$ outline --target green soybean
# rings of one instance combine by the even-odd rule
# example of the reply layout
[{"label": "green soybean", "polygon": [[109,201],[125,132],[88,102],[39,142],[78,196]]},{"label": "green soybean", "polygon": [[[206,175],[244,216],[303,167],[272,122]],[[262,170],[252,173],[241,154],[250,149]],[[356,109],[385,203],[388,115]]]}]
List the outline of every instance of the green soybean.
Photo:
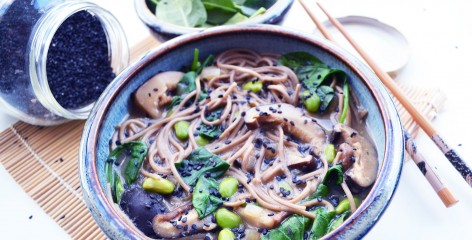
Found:
[{"label": "green soybean", "polygon": [[239,182],[233,177],[227,177],[221,181],[218,187],[219,193],[224,197],[229,198],[237,191]]},{"label": "green soybean", "polygon": [[249,81],[251,82],[247,82],[243,87],[244,90],[249,90],[255,93],[258,93],[263,87],[263,85],[261,81]]},{"label": "green soybean", "polygon": [[218,236],[218,240],[232,240],[236,238],[235,234],[233,233],[231,229],[225,228],[221,230]]},{"label": "green soybean", "polygon": [[333,144],[329,144],[327,145],[326,146],[324,152],[326,159],[329,163],[332,163],[335,158],[336,154],[336,150],[334,145]]},{"label": "green soybean", "polygon": [[225,208],[221,208],[216,212],[215,217],[218,225],[223,228],[231,228],[229,229],[235,228],[239,226],[241,222],[241,220],[240,216],[230,211]]},{"label": "green soybean", "polygon": [[[336,210],[335,208],[336,214],[341,214],[346,211],[349,210],[350,210],[350,205],[349,200],[350,199],[346,198],[342,200],[336,208]],[[360,204],[360,202],[358,198],[356,197],[354,197],[354,201],[356,206],[359,206]]]},{"label": "green soybean", "polygon": [[302,93],[302,101],[303,101],[306,108],[310,113],[314,113],[318,111],[319,109],[321,104],[321,100],[319,96],[315,93],[309,93],[311,92],[307,90]]},{"label": "green soybean", "polygon": [[174,129],[176,136],[178,139],[183,141],[187,140],[189,136],[188,132],[190,125],[190,123],[186,121],[180,121],[174,124]]},{"label": "green soybean", "polygon": [[195,136],[195,140],[198,146],[204,146],[208,144],[209,142],[210,141],[206,138],[199,135],[196,138]]},{"label": "green soybean", "polygon": [[279,182],[278,183],[279,188],[283,188],[286,192],[289,191],[290,191],[291,194],[293,191],[292,187],[285,181],[281,181]]},{"label": "green soybean", "polygon": [[146,178],[143,182],[143,186],[142,184],[143,189],[160,194],[167,195],[173,193],[175,186],[172,182],[168,180],[163,178],[159,179],[150,178]]}]

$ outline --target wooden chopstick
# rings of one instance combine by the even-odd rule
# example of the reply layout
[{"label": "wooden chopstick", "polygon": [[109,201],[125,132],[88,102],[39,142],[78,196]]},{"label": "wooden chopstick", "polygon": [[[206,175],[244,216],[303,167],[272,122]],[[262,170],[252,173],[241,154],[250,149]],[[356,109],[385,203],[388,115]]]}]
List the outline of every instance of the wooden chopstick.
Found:
[{"label": "wooden chopstick", "polygon": [[455,168],[462,176],[468,185],[472,187],[472,171],[465,161],[463,160],[453,148],[449,147],[444,139],[440,135],[432,125],[431,122],[420,113],[409,100],[407,96],[403,93],[397,84],[392,80],[390,76],[379,67],[375,62],[347,32],[339,22],[338,20],[331,16],[321,4],[317,3],[320,8],[326,15],[332,23],[343,35],[374,71],[383,83],[398,100],[410,114],[412,117],[431,139]]},{"label": "wooden chopstick", "polygon": [[[434,171],[432,169],[424,157],[418,151],[415,143],[408,133],[404,132],[406,140],[406,149],[409,154],[421,171],[426,178],[429,183],[438,195],[445,206],[449,207],[453,205],[458,202],[458,201],[441,179],[440,179],[438,174]],[[316,25],[322,34],[325,38],[334,42],[334,40],[328,32],[322,23],[318,21],[314,14],[306,4],[303,0],[299,0],[302,6]],[[318,3],[320,7],[331,20],[330,16],[326,12]],[[342,27],[338,21],[338,25]],[[361,56],[363,56],[361,52]]]}]

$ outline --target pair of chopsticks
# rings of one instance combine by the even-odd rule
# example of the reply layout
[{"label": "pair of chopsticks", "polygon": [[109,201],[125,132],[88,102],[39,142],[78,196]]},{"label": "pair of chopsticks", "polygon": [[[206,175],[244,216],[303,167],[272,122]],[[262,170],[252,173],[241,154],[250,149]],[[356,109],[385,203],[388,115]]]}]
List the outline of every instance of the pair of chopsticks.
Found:
[{"label": "pair of chopsticks", "polygon": [[[445,156],[472,188],[472,171],[457,153],[454,149],[450,148],[434,128],[430,122],[416,109],[399,87],[391,78],[388,74],[381,69],[374,61],[348,33],[337,19],[333,17],[327,11],[319,2],[317,4],[330,21],[342,34],[373,70],[383,83],[404,107],[418,124],[433,141],[439,149],[443,152]],[[428,163],[426,159],[419,152],[413,139],[405,130],[406,149],[408,153],[414,161],[438,195],[446,207],[450,207],[458,201],[448,188],[439,177],[438,175]],[[312,20],[325,38],[334,42],[334,40],[324,26],[315,16],[312,10],[306,5],[305,0],[298,0],[301,4]]]}]

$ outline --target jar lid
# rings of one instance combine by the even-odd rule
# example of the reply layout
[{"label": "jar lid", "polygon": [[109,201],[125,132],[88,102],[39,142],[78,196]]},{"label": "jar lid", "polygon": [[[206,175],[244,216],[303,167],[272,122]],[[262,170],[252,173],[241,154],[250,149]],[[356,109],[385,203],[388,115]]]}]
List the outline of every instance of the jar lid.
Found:
[{"label": "jar lid", "polygon": [[[346,30],[378,64],[385,71],[389,73],[395,73],[404,67],[408,62],[410,53],[407,39],[405,37],[402,33],[395,28],[374,18],[362,16],[346,16],[337,18]],[[336,42],[356,56],[363,60],[357,52],[352,46],[335,27],[329,20],[323,23]]]}]

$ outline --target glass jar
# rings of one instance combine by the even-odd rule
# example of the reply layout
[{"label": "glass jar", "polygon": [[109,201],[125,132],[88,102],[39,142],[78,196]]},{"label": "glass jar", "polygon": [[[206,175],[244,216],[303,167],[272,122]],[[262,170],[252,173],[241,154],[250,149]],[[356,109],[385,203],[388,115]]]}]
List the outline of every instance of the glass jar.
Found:
[{"label": "glass jar", "polygon": [[59,124],[69,120],[78,119],[85,119],[102,91],[129,62],[129,50],[124,32],[118,21],[111,13],[92,3],[83,1],[45,0],[0,0],[0,109],[17,118],[30,124],[47,126]]}]

